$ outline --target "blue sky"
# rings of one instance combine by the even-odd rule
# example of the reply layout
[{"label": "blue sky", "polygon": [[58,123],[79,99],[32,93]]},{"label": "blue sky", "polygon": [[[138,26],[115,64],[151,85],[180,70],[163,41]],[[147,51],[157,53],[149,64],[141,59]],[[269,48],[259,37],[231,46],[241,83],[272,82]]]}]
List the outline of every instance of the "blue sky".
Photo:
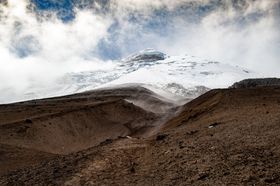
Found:
[{"label": "blue sky", "polygon": [[226,1],[214,0],[104,0],[73,1],[67,0],[63,1],[59,0],[7,0],[7,5],[0,5],[0,67],[0,90],[14,88],[21,92],[20,87],[27,87],[35,83],[41,84],[47,81],[51,81],[68,72],[89,70],[120,59],[147,48],[153,48],[169,55],[182,55],[187,54],[234,65],[238,65],[257,72],[263,73],[267,76],[279,76],[280,40],[279,27],[280,23],[279,18],[280,1],[255,0],[230,0]]},{"label": "blue sky", "polygon": [[[103,60],[113,60],[122,58],[130,54],[146,48],[153,48],[174,54],[176,51],[181,52],[190,52],[196,55],[201,55],[207,57],[213,57],[225,61],[231,62],[234,60],[245,61],[245,59],[239,59],[241,54],[252,53],[256,50],[247,39],[253,35],[252,30],[263,32],[270,36],[263,36],[263,38],[273,37],[268,41],[264,41],[258,45],[269,45],[270,51],[277,50],[280,39],[267,32],[275,32],[278,23],[280,2],[260,0],[261,1],[245,0],[237,1],[231,0],[227,1],[213,0],[198,0],[194,1],[190,0],[158,0],[152,1],[142,0],[125,0],[121,1],[113,0],[32,0],[23,0],[29,12],[28,17],[37,17],[38,22],[44,23],[50,21],[54,22],[54,17],[63,24],[67,25],[76,24],[77,18],[82,12],[86,11],[97,17],[100,22],[110,22],[106,27],[106,33],[90,48],[86,48],[85,58],[96,57]],[[13,32],[18,33],[11,36],[11,43],[9,47],[10,52],[19,57],[23,58],[34,55],[44,49],[39,38],[33,34],[22,34],[28,27],[22,17],[22,20],[17,20]],[[230,57],[226,57],[221,55],[228,51],[221,51],[227,48],[237,47],[237,53],[228,52]],[[212,44],[211,48],[215,47],[218,49],[208,54],[206,49],[206,44]],[[239,51],[240,47],[237,45],[246,45],[244,51]],[[270,25],[257,25],[262,24],[265,20]],[[42,32],[40,27],[38,23],[38,32]],[[95,22],[87,26],[94,26]],[[204,41],[199,41],[200,39],[205,37]],[[231,47],[231,43],[237,44]],[[274,39],[274,43],[270,42]],[[15,0],[8,0],[12,2]]]}]

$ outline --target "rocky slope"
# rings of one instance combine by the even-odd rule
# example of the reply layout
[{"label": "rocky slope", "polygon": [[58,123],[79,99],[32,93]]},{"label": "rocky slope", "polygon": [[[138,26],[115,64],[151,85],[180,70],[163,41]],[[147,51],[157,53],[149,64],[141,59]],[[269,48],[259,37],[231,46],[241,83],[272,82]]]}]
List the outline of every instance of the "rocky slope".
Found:
[{"label": "rocky slope", "polygon": [[41,100],[32,101],[0,106],[0,144],[10,145],[25,148],[33,149],[50,153],[65,154],[82,150],[94,146],[107,139],[115,139],[119,137],[124,137],[128,135],[142,135],[153,129],[158,121],[169,116],[165,114],[177,106],[165,100],[151,91],[141,87],[130,87],[128,88],[102,89],[97,91],[63,97]]},{"label": "rocky slope", "polygon": [[278,78],[261,78],[257,79],[246,79],[239,82],[234,83],[230,88],[247,88],[258,87],[275,86],[279,86],[280,84],[280,79]]},{"label": "rocky slope", "polygon": [[[7,185],[144,185],[261,185],[280,184],[279,166],[280,156],[280,130],[279,126],[280,92],[280,86],[266,87],[223,89],[212,90],[190,102],[177,108],[143,88],[139,94],[143,102],[147,99],[147,103],[166,107],[161,112],[155,113],[156,108],[145,109],[145,106],[129,105],[122,99],[135,99],[135,89],[113,90],[108,89],[104,92],[91,92],[47,100],[42,100],[1,106],[1,144],[6,148],[1,148],[0,163],[5,166],[5,171],[0,172],[0,185]],[[28,124],[31,115],[40,116],[42,107],[47,111],[47,107],[52,112],[68,110],[71,105],[85,114],[88,109],[82,111],[77,104],[90,104],[94,105],[108,99],[113,99],[122,97],[118,104],[111,100],[115,104],[100,103],[102,109],[89,113],[90,126],[103,131],[103,136],[107,135],[102,143],[86,148],[72,150],[72,143],[68,145],[68,149],[62,153],[55,150],[50,145],[48,149],[40,149],[45,152],[37,151],[36,141],[31,141],[22,148],[21,140],[16,143],[10,142],[27,133],[23,132],[7,138],[8,134],[15,134],[16,129],[21,131],[21,124],[16,125],[11,121],[18,120],[24,120]],[[134,136],[106,139],[112,137],[112,132],[117,133],[132,116],[136,121],[134,129],[141,132]],[[87,122],[84,117],[76,116],[66,116],[77,121],[73,124],[77,133],[82,131],[77,129],[82,127]],[[32,119],[32,125],[37,127],[42,126],[44,118],[40,117],[40,120]],[[152,132],[138,127],[142,120],[148,123],[144,126],[152,126]],[[20,107],[27,112],[18,115],[14,113],[14,109]],[[41,108],[30,111],[30,106],[35,104],[39,104]],[[114,123],[105,119],[115,114]],[[28,136],[36,136],[38,131],[33,130]],[[170,117],[157,121],[157,117],[164,118],[167,114]],[[18,160],[27,159],[26,164]],[[60,121],[52,124],[61,126]],[[95,124],[95,119],[102,118]],[[120,116],[119,109],[123,112]],[[61,119],[65,116],[57,116]],[[67,122],[63,126],[68,127]],[[30,154],[28,160],[26,154]],[[98,122],[103,122],[102,126]],[[80,140],[80,145],[84,144]],[[72,153],[68,153],[70,148]],[[33,157],[34,161],[30,161]]]}]

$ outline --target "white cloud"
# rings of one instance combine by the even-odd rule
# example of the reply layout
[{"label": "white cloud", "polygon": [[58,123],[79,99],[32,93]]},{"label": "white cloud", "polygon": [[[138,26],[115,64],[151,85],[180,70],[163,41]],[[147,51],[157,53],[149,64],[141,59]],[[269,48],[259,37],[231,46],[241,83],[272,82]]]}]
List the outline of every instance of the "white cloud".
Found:
[{"label": "white cloud", "polygon": [[[13,89],[19,93],[33,84],[46,84],[50,83],[60,76],[70,71],[74,71],[95,69],[100,67],[100,60],[91,56],[91,63],[86,59],[99,42],[99,40],[107,35],[107,30],[110,25],[110,20],[87,11],[78,11],[75,19],[73,22],[66,24],[59,20],[54,16],[50,19],[43,21],[39,21],[34,14],[27,9],[27,1],[8,0],[8,6],[0,7],[1,12],[0,27],[0,80],[1,82],[0,89]],[[29,54],[25,56],[26,51]]]},{"label": "white cloud", "polygon": [[[153,47],[169,54],[180,54],[185,53],[239,65],[274,76],[279,75],[280,40],[279,27],[279,15],[276,15],[279,7],[279,1],[257,0],[245,0],[238,4],[233,5],[230,1],[221,1],[222,5],[214,5],[214,0],[126,0],[110,0],[109,12],[102,14],[94,14],[91,9],[83,10],[76,10],[76,17],[72,22],[64,23],[53,14],[49,13],[48,18],[38,19],[27,7],[29,1],[8,0],[8,6],[0,6],[0,83],[0,90],[13,89],[18,93],[27,88],[32,84],[50,84],[58,77],[67,72],[87,70],[107,67],[96,54],[98,44],[102,39],[109,40],[112,33],[108,31],[116,19],[119,25],[114,31],[119,36],[112,42],[114,49],[125,55],[132,51]],[[194,22],[192,15],[175,15],[167,18],[165,25],[161,25],[156,29],[167,32],[162,35],[150,28],[144,26],[151,18],[155,9],[165,8],[169,13],[186,4],[194,9],[209,3],[214,6],[214,11],[210,11]],[[137,22],[129,21],[131,14],[135,14]],[[171,30],[163,30],[167,28]]]}]

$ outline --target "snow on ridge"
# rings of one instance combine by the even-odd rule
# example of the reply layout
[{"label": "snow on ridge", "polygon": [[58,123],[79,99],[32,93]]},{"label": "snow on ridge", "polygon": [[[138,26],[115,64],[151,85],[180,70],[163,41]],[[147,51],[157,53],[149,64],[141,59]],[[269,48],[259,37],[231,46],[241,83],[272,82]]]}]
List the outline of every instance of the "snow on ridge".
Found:
[{"label": "snow on ridge", "polygon": [[[169,94],[172,94],[181,98],[192,99],[202,94],[210,89],[217,88],[225,88],[240,80],[250,78],[260,77],[260,75],[242,67],[234,66],[189,55],[175,56],[167,56],[167,55],[152,49],[148,49],[135,54],[130,57],[120,61],[115,61],[111,68],[92,70],[77,73],[72,72],[65,75],[49,86],[39,85],[30,86],[22,95],[14,95],[11,101],[15,101],[50,97],[59,96],[86,91],[95,89],[115,86],[125,84],[140,84],[147,87],[165,91]],[[0,99],[2,103],[8,101]]]},{"label": "snow on ridge", "polygon": [[147,64],[147,65],[123,76],[103,86],[109,86],[115,84],[121,84],[130,82],[137,83],[154,84],[158,86],[162,84],[163,86],[167,84],[176,83],[180,84],[186,88],[189,88],[197,86],[205,86],[211,88],[224,88],[229,86],[230,84],[247,77],[256,76],[256,73],[255,73],[243,68],[217,62],[213,61],[209,61],[204,59],[192,56],[185,55],[183,56],[174,56],[168,57],[164,60],[151,64]]}]

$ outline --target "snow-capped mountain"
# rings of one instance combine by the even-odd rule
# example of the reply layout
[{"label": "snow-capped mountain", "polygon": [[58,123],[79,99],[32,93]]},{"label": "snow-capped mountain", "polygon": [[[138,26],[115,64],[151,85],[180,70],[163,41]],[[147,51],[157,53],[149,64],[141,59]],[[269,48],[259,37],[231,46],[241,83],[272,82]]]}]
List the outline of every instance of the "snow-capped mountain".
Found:
[{"label": "snow-capped mountain", "polygon": [[161,52],[156,51],[152,49],[147,49],[145,50],[119,61],[115,61],[110,69],[102,70],[94,70],[75,73],[68,73],[59,79],[51,86],[45,87],[41,87],[37,85],[29,88],[28,91],[24,92],[24,97],[14,101],[63,95],[86,91],[101,88],[116,86],[124,84],[141,84],[141,85],[154,90],[162,91],[179,96],[181,98],[185,98],[192,99],[213,88],[223,88],[227,87],[235,82],[243,79],[257,76],[257,74],[249,70],[240,67],[204,59],[197,57],[188,55],[176,56],[169,56]]}]

